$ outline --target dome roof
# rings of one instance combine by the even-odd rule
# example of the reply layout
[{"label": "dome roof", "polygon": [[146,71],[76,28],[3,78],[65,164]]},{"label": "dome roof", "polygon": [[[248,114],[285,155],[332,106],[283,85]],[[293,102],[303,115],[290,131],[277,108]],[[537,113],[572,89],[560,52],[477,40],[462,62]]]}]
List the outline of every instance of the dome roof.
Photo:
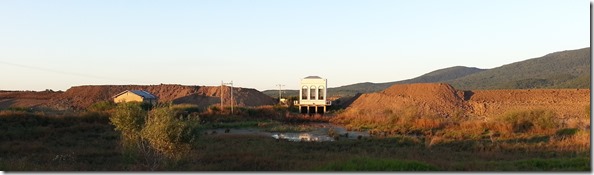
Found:
[{"label": "dome roof", "polygon": [[305,77],[305,79],[323,79],[321,77],[317,76],[307,76],[309,77]]}]

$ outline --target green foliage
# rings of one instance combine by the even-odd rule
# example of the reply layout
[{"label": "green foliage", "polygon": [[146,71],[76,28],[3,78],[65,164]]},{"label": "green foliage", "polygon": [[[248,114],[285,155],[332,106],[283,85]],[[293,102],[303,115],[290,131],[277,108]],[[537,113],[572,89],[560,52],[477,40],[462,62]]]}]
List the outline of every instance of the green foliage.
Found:
[{"label": "green foliage", "polygon": [[202,110],[198,105],[192,104],[175,104],[177,105],[172,105],[171,107],[173,110],[187,112],[187,113],[202,112]]},{"label": "green foliage", "polygon": [[116,131],[120,131],[122,134],[124,147],[128,148],[133,147],[136,143],[140,141],[140,131],[142,130],[145,120],[147,112],[143,110],[140,103],[132,102],[127,103],[119,103],[116,108],[114,114],[109,118],[112,125],[114,125]]},{"label": "green foliage", "polygon": [[103,111],[107,111],[116,108],[117,105],[114,103],[110,101],[102,101],[95,103],[88,107],[87,110],[90,111],[98,112]]},{"label": "green foliage", "polygon": [[535,159],[519,160],[515,161],[503,162],[493,162],[488,164],[488,165],[497,167],[501,170],[506,171],[591,171],[590,158],[576,158],[554,159],[543,159],[537,158]]},{"label": "green foliage", "polygon": [[359,158],[357,158],[346,161],[341,161],[328,164],[322,167],[318,168],[318,170],[329,171],[437,171],[438,169],[434,166],[416,161],[409,161],[385,159]]},{"label": "green foliage", "polygon": [[576,128],[563,128],[565,129],[561,129],[556,132],[556,136],[562,137],[566,137],[575,135],[579,130]]},{"label": "green foliage", "polygon": [[[154,159],[164,156],[172,160],[176,160],[189,151],[193,142],[199,134],[199,120],[193,120],[183,116],[176,115],[179,109],[175,109],[169,106],[155,108],[148,112],[144,111],[141,103],[121,103],[116,108],[116,110],[110,118],[111,123],[114,125],[116,130],[122,132],[122,142],[128,154],[133,157],[142,156],[145,160]],[[145,161],[154,167],[157,163],[150,161]]]},{"label": "green foliage", "polygon": [[528,78],[529,79],[525,79],[514,81],[509,82],[500,86],[499,87],[499,88],[510,89],[524,89],[537,88],[541,88],[554,85],[553,84],[553,83],[546,79]]},{"label": "green foliage", "polygon": [[6,110],[13,111],[18,111],[27,112],[31,112],[32,110],[30,108],[20,107],[10,107]]},{"label": "green foliage", "polygon": [[191,126],[185,121],[180,120],[174,116],[174,109],[168,107],[156,108],[149,112],[148,118],[141,132],[142,139],[146,139],[155,150],[169,158],[176,159],[190,151],[190,144],[194,139],[192,134],[194,134],[190,128],[187,127]]},{"label": "green foliage", "polygon": [[[558,86],[565,88],[589,88],[589,78],[584,78],[585,76],[589,77],[590,65],[590,47],[581,49],[557,52],[540,57],[505,65],[445,82],[459,89],[495,89],[508,88],[512,89],[525,88],[546,88]],[[568,86],[566,85],[579,85],[577,86]],[[580,79],[576,82],[574,81]]]},{"label": "green foliage", "polygon": [[529,131],[533,129],[547,130],[548,129],[555,129],[559,127],[559,124],[557,120],[556,115],[554,112],[547,110],[532,110],[530,111],[525,111],[509,112],[500,117],[499,119],[509,124],[513,127],[514,132],[518,132],[520,133]]}]

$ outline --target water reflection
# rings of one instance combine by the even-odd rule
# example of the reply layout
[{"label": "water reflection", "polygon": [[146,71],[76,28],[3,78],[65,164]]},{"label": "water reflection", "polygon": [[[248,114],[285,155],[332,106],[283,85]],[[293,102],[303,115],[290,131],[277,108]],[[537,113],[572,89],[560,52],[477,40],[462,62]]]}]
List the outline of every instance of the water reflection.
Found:
[{"label": "water reflection", "polygon": [[[317,142],[336,141],[342,139],[359,139],[370,136],[367,132],[347,131],[344,127],[332,124],[326,123],[312,123],[307,125],[312,126],[317,129],[309,132],[267,132],[257,128],[231,129],[219,129],[207,130],[204,134],[219,134],[224,135],[224,134],[247,135],[258,135],[269,136],[275,139],[282,140],[286,140],[296,142]],[[328,133],[334,133],[332,136]]]},{"label": "water reflection", "polygon": [[312,142],[331,141],[336,141],[331,137],[327,135],[318,135],[310,133],[275,133],[277,134],[272,134],[272,137],[276,139],[280,139],[285,140],[297,142],[303,141],[308,142]]},{"label": "water reflection", "polygon": [[[364,137],[369,137],[369,134],[367,132],[347,131],[344,127],[327,123],[311,123],[310,126],[317,128],[316,130],[309,132],[285,133],[272,133],[271,136],[276,139],[281,139],[290,141],[301,142],[314,142],[335,141],[338,139],[360,139]],[[335,133],[332,137],[330,133]]]}]

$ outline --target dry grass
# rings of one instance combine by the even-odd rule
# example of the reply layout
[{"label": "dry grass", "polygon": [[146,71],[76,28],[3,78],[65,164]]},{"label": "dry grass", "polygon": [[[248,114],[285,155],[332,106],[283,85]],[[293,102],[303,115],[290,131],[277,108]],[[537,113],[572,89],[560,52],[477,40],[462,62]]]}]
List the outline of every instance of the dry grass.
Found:
[{"label": "dry grass", "polygon": [[[443,120],[430,117],[417,117],[410,121],[410,129],[428,131],[422,135],[409,135],[397,134],[383,138],[372,137],[359,140],[340,139],[340,141],[315,143],[278,141],[269,137],[244,135],[205,135],[198,137],[195,143],[183,158],[176,162],[157,162],[157,166],[150,167],[143,163],[129,158],[122,154],[119,142],[120,136],[109,123],[108,118],[100,113],[92,113],[76,116],[40,116],[33,113],[0,111],[0,125],[4,132],[0,137],[0,169],[8,171],[22,170],[45,171],[100,170],[126,170],[143,171],[152,169],[159,170],[218,171],[312,171],[332,167],[336,169],[347,168],[350,160],[367,160],[371,164],[380,160],[390,162],[412,161],[433,167],[440,171],[494,171],[509,170],[520,171],[525,170],[590,171],[590,131],[582,128],[539,130],[530,130],[526,132],[515,132],[509,123],[474,120],[467,121]],[[379,126],[379,124],[361,120],[351,124],[373,126]],[[390,118],[374,119],[369,115],[369,121],[390,121]],[[387,167],[395,166],[399,163],[387,163]],[[389,126],[381,129],[397,129],[397,127]],[[395,123],[406,121],[392,118]],[[255,122],[255,128],[261,123]],[[270,127],[263,123],[262,127]],[[396,115],[398,110],[391,113]]]}]

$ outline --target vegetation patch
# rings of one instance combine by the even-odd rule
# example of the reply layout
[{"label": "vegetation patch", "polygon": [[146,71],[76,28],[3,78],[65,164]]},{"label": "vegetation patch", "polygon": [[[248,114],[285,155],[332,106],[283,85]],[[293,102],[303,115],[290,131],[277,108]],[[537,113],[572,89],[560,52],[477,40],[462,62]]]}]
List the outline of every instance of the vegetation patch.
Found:
[{"label": "vegetation patch", "polygon": [[327,164],[317,169],[323,171],[437,171],[438,169],[434,166],[426,163],[422,163],[417,161],[410,161],[387,159],[361,158],[357,158],[346,161],[341,161]]},{"label": "vegetation patch", "polygon": [[538,158],[534,159],[520,160],[515,161],[499,162],[490,162],[485,165],[490,166],[494,166],[503,171],[589,171],[591,170],[589,158],[582,157],[580,158],[562,158],[542,159]]}]

